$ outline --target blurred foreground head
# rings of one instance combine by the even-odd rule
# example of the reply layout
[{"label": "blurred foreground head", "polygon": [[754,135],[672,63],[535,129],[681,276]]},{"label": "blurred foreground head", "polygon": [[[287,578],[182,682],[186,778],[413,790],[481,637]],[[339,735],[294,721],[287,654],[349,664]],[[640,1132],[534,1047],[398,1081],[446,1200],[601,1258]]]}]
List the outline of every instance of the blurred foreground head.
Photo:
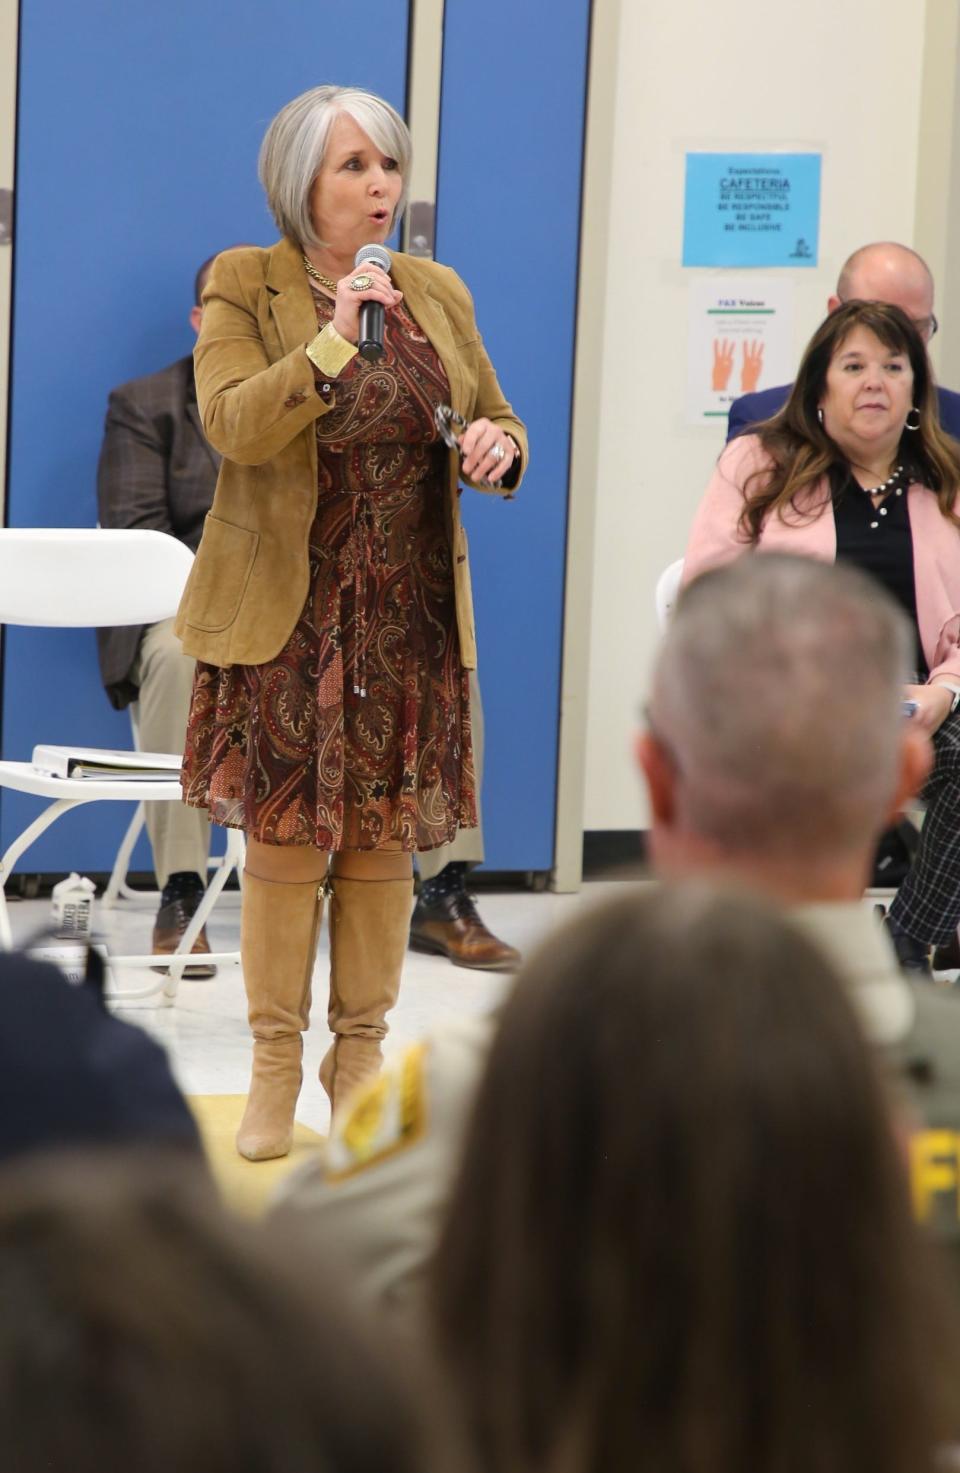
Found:
[{"label": "blurred foreground head", "polygon": [[419,1469],[417,1438],[405,1397],[325,1283],[315,1258],[273,1226],[263,1229],[227,1218],[203,1177],[180,1159],[74,1156],[6,1167],[0,1177],[0,1424],[3,1466],[15,1473],[100,1473],[123,1469],[145,1473],[376,1473]]},{"label": "blurred foreground head", "polygon": [[813,946],[783,918],[754,899],[697,886],[628,892],[557,935],[530,961],[504,1008],[435,1265],[434,1308],[444,1363],[484,1469],[712,1473],[777,1468],[913,1473],[943,1430],[945,1387],[955,1379],[939,1278],[911,1218],[901,1163],[876,1068],[837,977]]},{"label": "blurred foreground head", "polygon": [[722,862],[749,866],[757,882],[796,870],[810,878],[838,866],[854,869],[857,894],[878,838],[904,800],[921,786],[931,760],[930,742],[901,717],[901,698],[913,655],[912,636],[904,614],[880,585],[853,567],[824,564],[809,558],[767,554],[746,556],[702,575],[684,590],[662,639],[652,679],[646,731],[639,738],[638,755],[650,795],[652,856],[660,873],[680,874]]}]

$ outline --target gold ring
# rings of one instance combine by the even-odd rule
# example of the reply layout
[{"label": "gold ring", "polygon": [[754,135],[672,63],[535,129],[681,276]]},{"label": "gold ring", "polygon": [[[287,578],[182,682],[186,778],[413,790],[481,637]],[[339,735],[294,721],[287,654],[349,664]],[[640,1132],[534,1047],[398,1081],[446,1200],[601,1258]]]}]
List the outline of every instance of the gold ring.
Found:
[{"label": "gold ring", "polygon": [[358,292],[366,291],[373,286],[374,282],[372,277],[365,272],[351,279],[350,284],[351,289]]}]

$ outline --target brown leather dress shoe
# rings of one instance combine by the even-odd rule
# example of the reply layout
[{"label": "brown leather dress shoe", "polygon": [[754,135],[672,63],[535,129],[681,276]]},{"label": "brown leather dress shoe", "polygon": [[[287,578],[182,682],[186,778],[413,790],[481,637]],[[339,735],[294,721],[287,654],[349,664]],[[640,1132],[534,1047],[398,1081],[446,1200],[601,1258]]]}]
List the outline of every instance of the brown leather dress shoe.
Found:
[{"label": "brown leather dress shoe", "polygon": [[445,955],[455,965],[467,968],[497,971],[515,971],[522,961],[520,953],[491,933],[478,914],[473,898],[462,889],[455,888],[427,903],[422,896],[418,900],[411,918],[409,949],[419,952]]},{"label": "brown leather dress shoe", "polygon": [[[172,954],[176,949],[197,909],[202,892],[180,896],[161,907],[157,914],[152,937],[152,950],[159,954]],[[215,976],[217,969],[213,963],[186,966],[182,977],[192,980],[205,980]],[[204,927],[200,932],[193,946],[191,955],[209,954],[211,950]],[[166,975],[170,971],[167,967],[155,966],[151,970]]]}]

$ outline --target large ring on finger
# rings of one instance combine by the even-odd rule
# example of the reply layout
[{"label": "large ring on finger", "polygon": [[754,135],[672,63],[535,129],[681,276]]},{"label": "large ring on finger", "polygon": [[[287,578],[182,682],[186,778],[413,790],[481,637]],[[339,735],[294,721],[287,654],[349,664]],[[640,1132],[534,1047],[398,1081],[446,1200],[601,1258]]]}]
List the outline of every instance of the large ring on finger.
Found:
[{"label": "large ring on finger", "polygon": [[493,459],[498,463],[505,458],[505,450],[502,444],[498,443],[493,446],[489,452]]},{"label": "large ring on finger", "polygon": [[365,291],[371,288],[374,283],[373,278],[368,274],[362,273],[352,278],[349,284],[351,289],[357,292]]}]

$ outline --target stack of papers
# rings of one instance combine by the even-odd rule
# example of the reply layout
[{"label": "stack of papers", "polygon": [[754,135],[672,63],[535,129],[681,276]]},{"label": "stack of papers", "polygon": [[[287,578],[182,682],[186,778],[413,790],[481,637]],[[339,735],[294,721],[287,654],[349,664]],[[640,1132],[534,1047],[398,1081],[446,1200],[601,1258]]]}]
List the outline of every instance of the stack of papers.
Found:
[{"label": "stack of papers", "polygon": [[34,748],[32,762],[33,770],[48,776],[85,780],[120,780],[134,782],[171,780],[179,775],[182,759],[181,754],[174,754],[47,745],[39,745]]}]

